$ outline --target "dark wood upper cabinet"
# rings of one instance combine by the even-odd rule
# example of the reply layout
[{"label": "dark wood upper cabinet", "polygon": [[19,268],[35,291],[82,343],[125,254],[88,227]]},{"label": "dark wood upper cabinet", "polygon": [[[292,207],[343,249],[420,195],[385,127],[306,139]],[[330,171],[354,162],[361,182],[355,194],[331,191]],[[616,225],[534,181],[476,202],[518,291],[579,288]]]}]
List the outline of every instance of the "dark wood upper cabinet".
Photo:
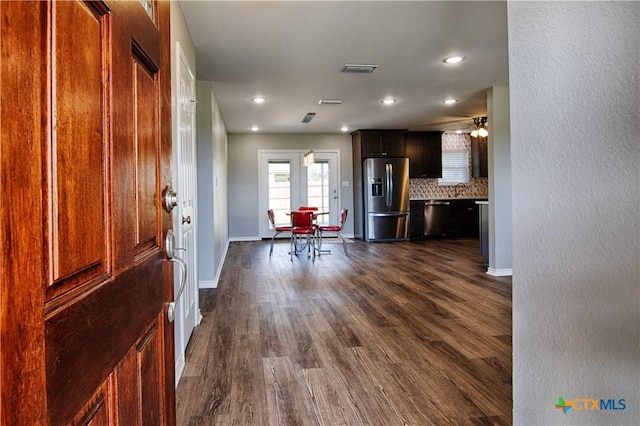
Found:
[{"label": "dark wood upper cabinet", "polygon": [[471,144],[472,166],[472,173],[474,178],[484,177],[488,177],[488,168],[487,145],[487,137],[471,137]]},{"label": "dark wood upper cabinet", "polygon": [[437,178],[442,176],[442,132],[407,132],[405,135],[405,149],[404,154],[409,160],[409,174],[410,178]]},{"label": "dark wood upper cabinet", "polygon": [[362,158],[377,157],[403,157],[405,154],[404,138],[405,130],[360,130],[361,140],[361,154]]}]

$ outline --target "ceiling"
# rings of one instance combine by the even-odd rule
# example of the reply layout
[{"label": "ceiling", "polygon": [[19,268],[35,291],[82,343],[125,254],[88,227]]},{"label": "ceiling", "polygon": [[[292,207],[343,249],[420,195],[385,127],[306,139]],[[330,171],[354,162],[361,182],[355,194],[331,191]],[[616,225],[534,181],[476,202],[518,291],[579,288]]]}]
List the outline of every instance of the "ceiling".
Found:
[{"label": "ceiling", "polygon": [[[506,2],[366,1],[284,1],[184,1],[180,3],[196,48],[198,79],[211,81],[228,133],[250,132],[253,125],[268,133],[339,132],[342,126],[348,126],[349,130],[379,128],[421,130],[453,130],[470,126],[473,117],[486,115],[486,94],[489,87],[508,84],[507,29]],[[345,64],[373,64],[379,66],[372,74],[350,74],[341,72]],[[442,59],[452,55],[464,55],[467,59],[455,65],[445,64]],[[319,99],[341,99],[341,105],[318,105]],[[309,112],[317,113],[309,125],[302,124],[301,120]],[[394,105],[385,105],[380,102],[387,96],[398,100]],[[259,106],[250,100],[258,95],[268,100]],[[454,105],[442,104],[448,98],[459,99]]]}]

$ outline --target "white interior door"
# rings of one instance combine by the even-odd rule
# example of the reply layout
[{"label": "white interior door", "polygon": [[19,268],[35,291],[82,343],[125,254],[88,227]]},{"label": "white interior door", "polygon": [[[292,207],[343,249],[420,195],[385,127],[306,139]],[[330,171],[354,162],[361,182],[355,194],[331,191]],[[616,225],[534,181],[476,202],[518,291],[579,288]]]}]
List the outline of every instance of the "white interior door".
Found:
[{"label": "white interior door", "polygon": [[[176,383],[177,385],[185,364],[185,351],[194,327],[202,320],[199,308],[196,251],[197,226],[195,222],[196,214],[196,207],[197,181],[195,155],[195,78],[178,42],[177,47],[178,115],[176,119],[178,123],[178,136],[173,148],[176,180],[175,184],[178,195],[178,203],[176,221],[176,246],[180,248],[176,255],[183,258],[187,266],[187,281],[182,294],[176,306],[175,335]],[[178,295],[180,283],[179,270],[176,278],[174,288],[174,294]]]}]

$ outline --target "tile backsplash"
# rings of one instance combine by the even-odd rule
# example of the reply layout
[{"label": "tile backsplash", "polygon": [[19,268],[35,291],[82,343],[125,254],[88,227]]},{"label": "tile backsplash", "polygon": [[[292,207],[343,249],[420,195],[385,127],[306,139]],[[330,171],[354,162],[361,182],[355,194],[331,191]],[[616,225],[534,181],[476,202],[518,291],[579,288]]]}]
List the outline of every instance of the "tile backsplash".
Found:
[{"label": "tile backsplash", "polygon": [[[488,178],[474,178],[472,177],[469,182],[460,187],[456,190],[456,186],[442,186],[438,185],[438,179],[421,178],[415,179],[410,179],[410,199],[415,200],[425,199],[444,198],[467,197],[488,198]],[[471,149],[471,137],[467,134],[444,133],[442,137],[442,149]],[[470,154],[469,175],[472,175],[471,155]]]},{"label": "tile backsplash", "polygon": [[[427,199],[450,198],[456,197],[456,186],[442,186],[438,185],[438,179],[410,179],[410,200],[416,200]],[[471,182],[464,184],[464,188],[458,188],[457,197],[467,197],[488,198],[488,178],[471,178]]]}]

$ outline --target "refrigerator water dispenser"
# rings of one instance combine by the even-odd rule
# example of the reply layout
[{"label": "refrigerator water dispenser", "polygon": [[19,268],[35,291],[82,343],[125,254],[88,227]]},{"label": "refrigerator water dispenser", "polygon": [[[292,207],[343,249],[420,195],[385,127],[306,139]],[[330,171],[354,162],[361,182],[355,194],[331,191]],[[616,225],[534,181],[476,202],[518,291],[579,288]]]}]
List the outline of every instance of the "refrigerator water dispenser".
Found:
[{"label": "refrigerator water dispenser", "polygon": [[371,191],[371,196],[376,197],[381,197],[383,196],[382,185],[382,179],[380,178],[374,178],[373,180],[372,178]]}]

